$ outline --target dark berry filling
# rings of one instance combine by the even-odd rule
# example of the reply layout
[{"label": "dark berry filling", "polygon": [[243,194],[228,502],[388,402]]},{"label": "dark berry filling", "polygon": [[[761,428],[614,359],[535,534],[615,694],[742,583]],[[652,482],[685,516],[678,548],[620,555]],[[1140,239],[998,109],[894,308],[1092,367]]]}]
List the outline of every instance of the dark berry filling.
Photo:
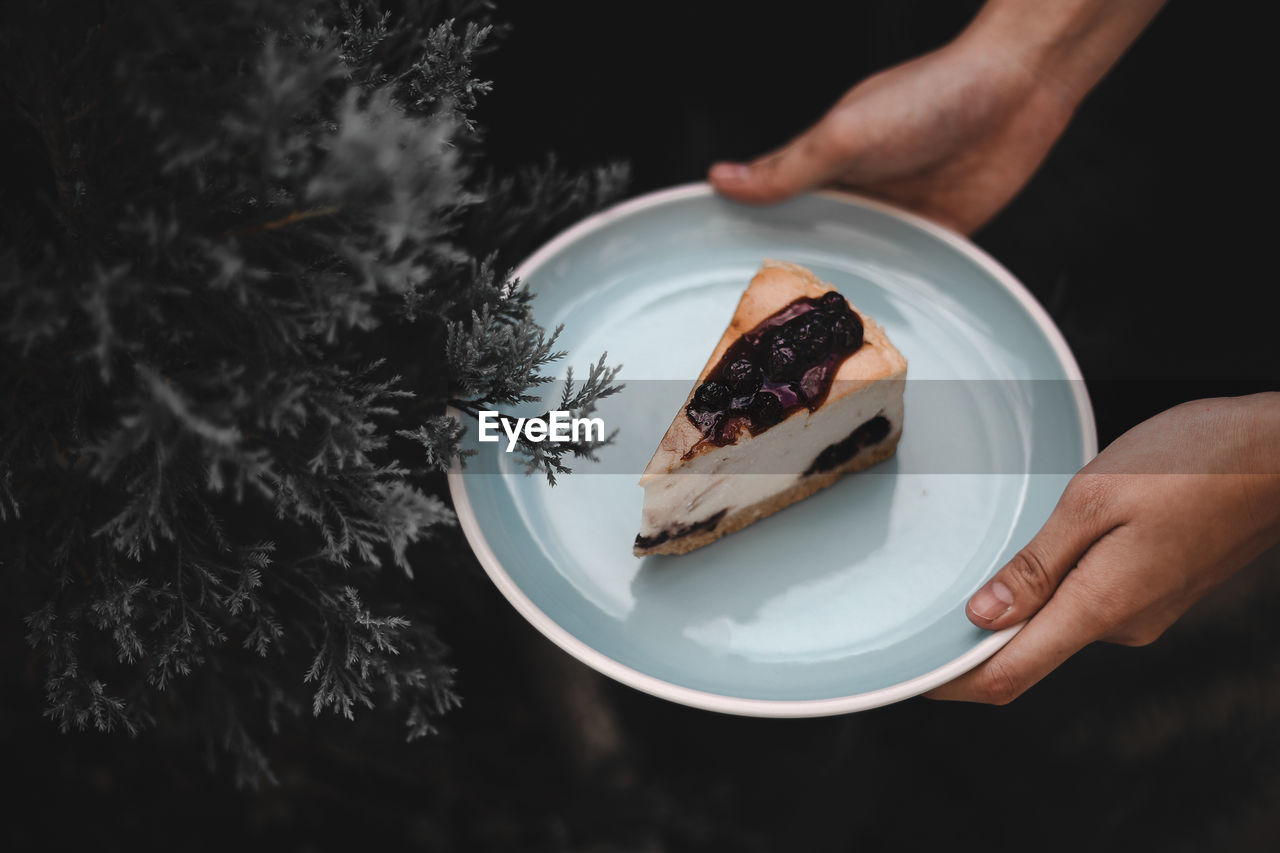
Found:
[{"label": "dark berry filling", "polygon": [[847,302],[841,294],[834,290],[826,293],[818,300],[820,305],[828,310],[839,312],[847,306]]},{"label": "dark berry filling", "polygon": [[701,384],[695,392],[692,405],[699,410],[704,411],[723,409],[730,401],[730,394],[729,387],[723,383],[712,381],[708,381]]},{"label": "dark berry filling", "polygon": [[671,540],[692,534],[692,533],[714,529],[725,515],[728,510],[722,510],[707,519],[687,525],[673,527],[650,536],[637,535],[635,541],[635,547],[644,549],[651,548]]},{"label": "dark berry filling", "polygon": [[831,334],[836,346],[855,352],[862,344],[864,330],[861,319],[854,313],[850,318],[839,317],[832,323]]},{"label": "dark berry filling", "polygon": [[752,424],[762,429],[767,428],[777,423],[784,418],[785,411],[784,406],[776,395],[768,391],[761,391],[753,396],[747,408],[747,414]]},{"label": "dark berry filling", "polygon": [[817,299],[801,297],[772,315],[735,341],[697,389],[685,411],[704,436],[684,457],[695,456],[705,443],[722,446],[736,442],[739,431],[746,427],[754,436],[783,420],[802,405],[816,411],[829,394],[831,383],[841,363],[863,345],[863,321],[840,294],[832,290]]},{"label": "dark berry filling", "polygon": [[760,367],[752,361],[744,358],[736,361],[729,365],[725,372],[725,380],[731,392],[736,396],[749,396],[759,389],[763,380],[763,373]]},{"label": "dark berry filling", "polygon": [[842,464],[855,456],[859,450],[882,441],[890,432],[890,423],[884,416],[878,415],[859,426],[846,438],[825,448],[804,473],[805,476],[830,470]]},{"label": "dark berry filling", "polygon": [[772,342],[765,357],[765,375],[771,380],[778,382],[784,382],[792,378],[799,361],[798,355],[788,339],[782,336],[777,336]]}]

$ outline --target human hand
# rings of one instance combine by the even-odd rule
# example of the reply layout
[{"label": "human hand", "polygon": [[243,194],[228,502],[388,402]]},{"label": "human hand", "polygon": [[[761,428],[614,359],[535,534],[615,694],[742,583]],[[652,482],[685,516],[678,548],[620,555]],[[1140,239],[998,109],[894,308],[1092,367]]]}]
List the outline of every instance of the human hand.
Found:
[{"label": "human hand", "polygon": [[1098,639],[1132,646],[1149,644],[1208,591],[1280,540],[1280,392],[1243,397],[1202,400],[1177,406],[1133,428],[1110,445],[1073,478],[1043,529],[968,602],[967,615],[976,626],[997,631],[1030,619],[1008,644],[978,668],[926,694],[932,698],[1004,704],[1020,695],[1080,649]]},{"label": "human hand", "polygon": [[971,233],[992,217],[1021,189],[1043,160],[1071,117],[1072,105],[1052,91],[1044,88],[1024,69],[952,45],[880,73],[856,85],[836,103],[816,125],[785,146],[746,165],[717,163],[708,174],[715,190],[740,202],[773,203],[820,186],[850,189],[897,204],[964,233]]},{"label": "human hand", "polygon": [[717,192],[746,203],[773,203],[821,186],[851,189],[898,204],[966,234],[976,230],[1005,206],[1032,176],[1066,126],[1076,106],[1161,5],[1162,0],[1110,5],[1103,0],[1070,0],[1050,6],[1025,0],[991,0],[962,36],[938,50],[875,75],[853,87],[811,128],[787,145],[748,164],[716,163],[707,177]]}]

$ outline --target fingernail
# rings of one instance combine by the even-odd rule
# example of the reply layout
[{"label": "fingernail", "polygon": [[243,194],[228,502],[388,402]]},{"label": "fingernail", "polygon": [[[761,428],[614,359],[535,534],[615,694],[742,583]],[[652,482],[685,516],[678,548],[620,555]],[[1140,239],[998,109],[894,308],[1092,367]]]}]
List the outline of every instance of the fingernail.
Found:
[{"label": "fingernail", "polygon": [[1006,585],[996,579],[977,592],[969,602],[969,609],[980,618],[986,621],[992,621],[1009,611],[1013,603],[1012,593]]},{"label": "fingernail", "polygon": [[743,164],[729,163],[717,163],[710,169],[710,177],[713,181],[722,182],[741,182],[746,180],[751,172],[749,166]]}]

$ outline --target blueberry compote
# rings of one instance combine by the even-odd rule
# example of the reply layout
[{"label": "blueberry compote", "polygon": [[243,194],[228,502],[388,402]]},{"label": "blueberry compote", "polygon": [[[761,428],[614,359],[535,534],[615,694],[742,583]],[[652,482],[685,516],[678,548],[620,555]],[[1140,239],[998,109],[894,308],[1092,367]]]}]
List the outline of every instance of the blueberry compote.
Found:
[{"label": "blueberry compote", "polygon": [[863,322],[839,293],[831,291],[818,298],[800,297],[757,325],[734,342],[696,390],[685,412],[704,436],[684,457],[694,457],[705,443],[721,446],[734,443],[741,429],[746,428],[754,436],[785,419],[801,405],[815,411],[825,400],[840,364],[863,345]]}]

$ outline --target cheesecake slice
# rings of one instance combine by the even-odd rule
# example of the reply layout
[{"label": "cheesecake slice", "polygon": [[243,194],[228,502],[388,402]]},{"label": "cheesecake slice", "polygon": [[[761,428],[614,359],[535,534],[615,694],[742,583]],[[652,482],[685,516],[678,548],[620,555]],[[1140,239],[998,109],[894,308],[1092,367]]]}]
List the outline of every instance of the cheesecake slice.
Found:
[{"label": "cheesecake slice", "polygon": [[639,480],[645,491],[641,527],[634,544],[635,555],[680,554],[699,548],[829,486],[845,474],[866,468],[893,455],[901,433],[907,363],[877,324],[803,266],[766,260],[743,294],[730,323]]}]

